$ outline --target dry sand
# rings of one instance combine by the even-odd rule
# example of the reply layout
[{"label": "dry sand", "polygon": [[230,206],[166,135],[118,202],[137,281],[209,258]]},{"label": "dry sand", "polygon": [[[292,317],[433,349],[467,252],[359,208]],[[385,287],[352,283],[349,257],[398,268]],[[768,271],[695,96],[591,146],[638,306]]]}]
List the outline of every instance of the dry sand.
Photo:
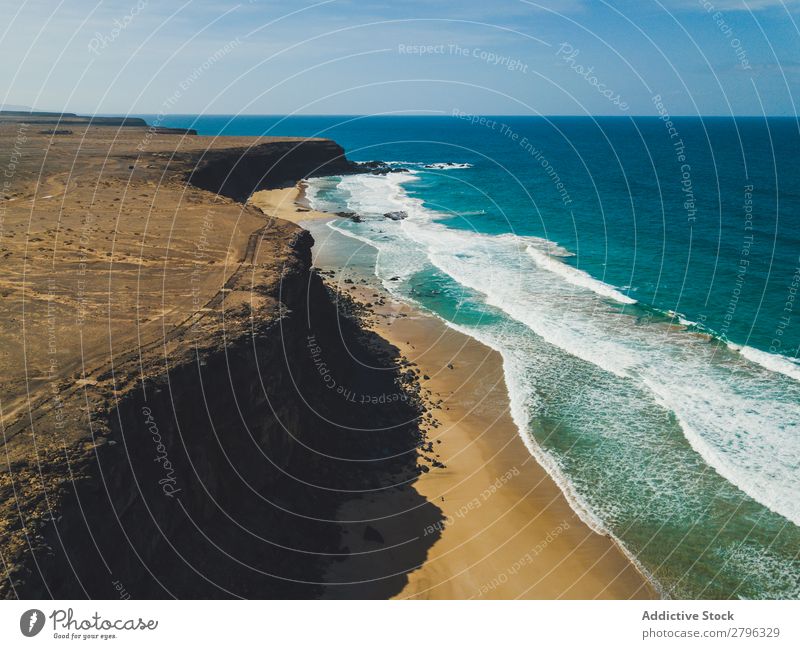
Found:
[{"label": "dry sand", "polygon": [[280,218],[295,223],[320,219],[331,219],[331,214],[313,210],[308,207],[304,197],[305,184],[302,180],[297,185],[284,188],[258,191],[251,196],[248,203],[257,207],[268,216]]}]

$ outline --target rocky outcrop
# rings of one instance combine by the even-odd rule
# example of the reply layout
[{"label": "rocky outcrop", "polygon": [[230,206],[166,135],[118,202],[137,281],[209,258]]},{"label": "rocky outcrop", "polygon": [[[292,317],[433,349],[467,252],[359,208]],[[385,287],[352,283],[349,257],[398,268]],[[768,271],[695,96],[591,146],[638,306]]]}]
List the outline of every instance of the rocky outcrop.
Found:
[{"label": "rocky outcrop", "polygon": [[360,169],[359,165],[348,160],[343,149],[331,140],[301,140],[290,142],[257,144],[242,149],[221,151],[213,150],[204,153],[199,160],[192,160],[191,170],[186,179],[193,185],[242,202],[246,201],[253,192],[293,184],[304,177],[358,173]]},{"label": "rocky outcrop", "polygon": [[390,212],[384,213],[384,217],[388,219],[396,221],[400,221],[408,218],[408,213],[405,211],[392,211]]},{"label": "rocky outcrop", "polygon": [[309,177],[366,173],[377,175],[405,171],[379,161],[355,162],[348,160],[343,149],[332,140],[307,139],[290,142],[255,144],[240,149],[223,151],[209,150],[198,159],[191,155],[182,161],[190,163],[191,171],[187,176],[187,181],[194,185],[240,202],[246,201],[254,191],[278,188],[296,183],[300,179]]}]

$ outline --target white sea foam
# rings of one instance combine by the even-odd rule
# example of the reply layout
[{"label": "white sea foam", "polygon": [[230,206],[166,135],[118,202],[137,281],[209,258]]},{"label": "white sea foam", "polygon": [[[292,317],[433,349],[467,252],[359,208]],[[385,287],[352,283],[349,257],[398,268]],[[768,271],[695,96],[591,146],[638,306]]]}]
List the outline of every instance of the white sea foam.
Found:
[{"label": "white sea foam", "polygon": [[667,314],[671,317],[678,320],[679,324],[686,327],[695,327],[700,324],[695,321],[689,320],[682,314],[672,310],[668,310]]},{"label": "white sea foam", "polygon": [[722,568],[734,573],[738,581],[751,587],[762,599],[778,599],[795,600],[800,599],[800,583],[795,572],[791,568],[787,568],[786,562],[769,548],[760,547],[754,543],[741,542],[734,545],[723,548],[717,552],[717,561]]},{"label": "white sea foam", "polygon": [[320,201],[321,179],[317,178],[310,178],[304,184],[304,188],[303,192],[306,199],[311,205],[319,205]]},{"label": "white sea foam", "polygon": [[760,365],[768,370],[781,373],[795,380],[800,381],[800,362],[796,359],[791,358],[783,355],[770,353],[748,346],[741,346],[738,351],[743,356],[749,360]]},{"label": "white sea foam", "polygon": [[426,169],[435,169],[439,170],[454,169],[466,169],[474,167],[469,163],[447,162],[440,162],[428,163],[416,161],[385,161],[385,164],[390,165],[418,167]]},{"label": "white sea foam", "polygon": [[537,266],[548,271],[556,274],[571,284],[589,289],[601,296],[625,304],[635,304],[636,300],[629,297],[608,284],[594,278],[586,272],[568,265],[547,253],[530,247],[526,250],[534,260]]},{"label": "white sea foam", "polygon": [[473,167],[473,164],[465,163],[441,162],[439,163],[432,163],[423,165],[424,168],[431,169],[443,170],[450,169],[467,169]]},{"label": "white sea foam", "polygon": [[339,179],[335,177],[312,177],[304,181],[305,185],[304,194],[306,200],[311,207],[316,210],[330,212],[339,211],[340,208],[337,202],[331,200],[324,195],[333,192],[334,194],[338,185]]},{"label": "white sea foam", "polygon": [[418,215],[423,209],[421,200],[410,197],[404,189],[404,184],[418,180],[418,176],[413,172],[399,172],[385,175],[357,174],[343,177],[339,183],[339,188],[346,197],[347,209],[367,218],[383,218],[384,213],[394,211],[405,211],[410,214]]}]

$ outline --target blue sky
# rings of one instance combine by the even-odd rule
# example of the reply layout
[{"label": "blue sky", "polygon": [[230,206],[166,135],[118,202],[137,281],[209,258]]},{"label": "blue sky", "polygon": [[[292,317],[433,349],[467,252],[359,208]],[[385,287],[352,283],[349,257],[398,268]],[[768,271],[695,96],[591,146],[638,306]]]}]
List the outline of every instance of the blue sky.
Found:
[{"label": "blue sky", "polygon": [[3,10],[8,23],[0,28],[4,65],[0,67],[0,103],[87,113],[248,113],[367,114],[393,112],[500,114],[656,114],[654,96],[659,95],[670,114],[796,115],[800,96],[800,0],[462,0],[310,1],[140,0],[89,1],[28,0]]}]

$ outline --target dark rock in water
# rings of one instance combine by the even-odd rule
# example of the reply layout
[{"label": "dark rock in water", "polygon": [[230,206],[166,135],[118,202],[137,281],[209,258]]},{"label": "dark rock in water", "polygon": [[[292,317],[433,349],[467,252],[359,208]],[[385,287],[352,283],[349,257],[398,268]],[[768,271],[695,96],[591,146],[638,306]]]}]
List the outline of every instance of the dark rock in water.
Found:
[{"label": "dark rock in water", "polygon": [[380,168],[387,166],[385,162],[375,160],[371,161],[362,161],[355,163],[364,170],[368,170]]},{"label": "dark rock in water", "polygon": [[379,543],[384,544],[385,542],[384,538],[380,532],[373,527],[369,525],[367,525],[364,531],[363,536],[364,540]]},{"label": "dark rock in water", "polygon": [[385,162],[381,161],[368,161],[364,162],[359,162],[355,163],[357,169],[357,173],[370,173],[374,175],[384,175],[389,173],[402,172],[407,172],[410,170],[403,168],[393,167]]},{"label": "dark rock in water", "polygon": [[364,222],[361,216],[353,212],[340,211],[335,214],[342,218],[346,218],[354,222],[359,223]]},{"label": "dark rock in water", "polygon": [[391,212],[384,213],[384,217],[395,221],[399,221],[407,218],[408,216],[407,212],[403,211],[393,211]]},{"label": "dark rock in water", "polygon": [[389,281],[398,281],[401,279],[397,276],[393,276],[395,277],[391,277]]},{"label": "dark rock in water", "polygon": [[392,168],[384,162],[380,161],[368,161],[366,162],[357,162],[358,171],[364,173],[370,173],[378,175],[382,175],[390,172]]}]

